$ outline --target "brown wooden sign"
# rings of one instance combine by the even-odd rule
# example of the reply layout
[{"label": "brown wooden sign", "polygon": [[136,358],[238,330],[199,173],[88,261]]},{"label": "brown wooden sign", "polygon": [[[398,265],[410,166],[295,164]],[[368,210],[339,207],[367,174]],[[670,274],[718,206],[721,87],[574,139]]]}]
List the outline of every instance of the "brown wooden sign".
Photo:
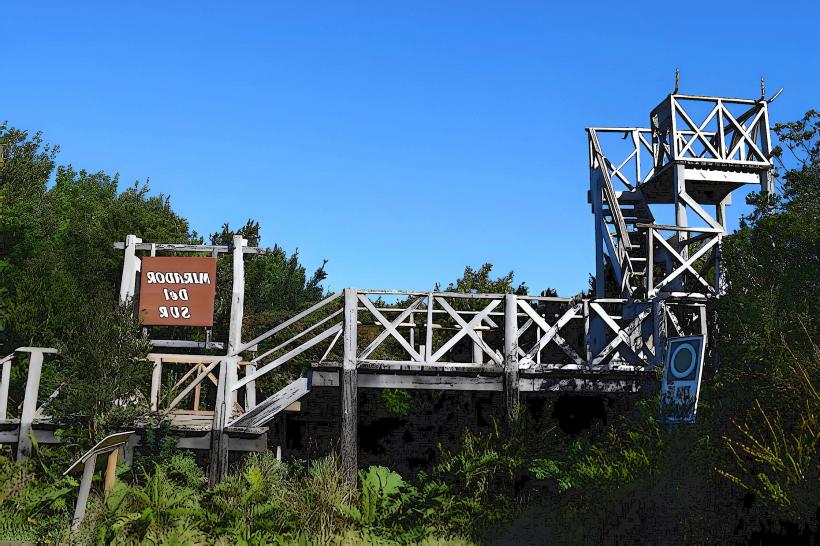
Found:
[{"label": "brown wooden sign", "polygon": [[139,302],[139,313],[144,325],[203,326],[212,326],[213,319],[216,277],[216,258],[196,257],[142,257],[141,262],[141,276]]}]

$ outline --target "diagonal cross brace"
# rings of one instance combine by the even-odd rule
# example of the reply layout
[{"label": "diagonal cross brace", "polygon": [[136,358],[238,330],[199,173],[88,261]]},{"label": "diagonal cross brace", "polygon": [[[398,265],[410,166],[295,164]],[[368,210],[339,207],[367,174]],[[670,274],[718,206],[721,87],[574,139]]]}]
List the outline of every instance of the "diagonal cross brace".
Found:
[{"label": "diagonal cross brace", "polygon": [[499,366],[503,364],[503,358],[495,351],[491,349],[481,337],[476,334],[475,328],[480,325],[490,312],[496,308],[501,302],[500,298],[493,300],[481,311],[476,314],[468,324],[450,305],[446,300],[440,297],[435,297],[435,299],[446,311],[462,328],[437,351],[431,357],[431,361],[435,362],[445,354],[462,338],[467,335]]},{"label": "diagonal cross brace", "polygon": [[412,359],[418,362],[423,361],[422,356],[398,333],[397,328],[402,322],[406,318],[419,307],[424,298],[422,297],[418,298],[410,305],[395,319],[391,322],[381,313],[376,308],[366,296],[360,295],[357,297],[373,315],[380,324],[384,327],[384,331],[379,334],[362,352],[358,358],[365,359],[390,335],[397,339],[404,349],[410,354]]},{"label": "diagonal cross brace", "polygon": [[522,300],[518,300],[518,305],[544,333],[534,346],[526,353],[525,358],[530,364],[539,352],[546,346],[549,341],[554,340],[565,353],[578,365],[585,365],[584,361],[570,345],[558,333],[559,329],[575,318],[577,313],[581,310],[582,304],[577,304],[569,308],[558,320],[555,324],[551,326],[526,302]]},{"label": "diagonal cross brace", "polygon": [[635,351],[630,342],[630,337],[641,325],[643,321],[652,311],[651,307],[643,311],[628,325],[623,329],[618,325],[598,303],[590,302],[590,308],[594,310],[609,328],[613,330],[616,334],[615,338],[589,363],[593,366],[600,365],[606,357],[621,345],[624,345],[630,355],[645,366],[649,363],[639,354]]},{"label": "diagonal cross brace", "polygon": [[681,262],[682,265],[677,268],[652,289],[656,291],[662,288],[671,282],[687,269],[691,271],[697,280],[707,288],[711,293],[715,290],[704,280],[692,266],[696,260],[702,256],[714,246],[720,239],[719,234],[713,239],[703,245],[700,249],[687,259],[682,257],[657,231],[654,231],[654,235],[659,242],[664,246],[671,256]]}]

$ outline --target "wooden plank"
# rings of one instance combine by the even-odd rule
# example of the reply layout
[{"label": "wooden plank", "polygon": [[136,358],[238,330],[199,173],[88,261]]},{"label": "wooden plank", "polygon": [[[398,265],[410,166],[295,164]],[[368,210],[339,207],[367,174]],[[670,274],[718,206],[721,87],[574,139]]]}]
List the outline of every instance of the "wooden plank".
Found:
[{"label": "wooden plank", "polygon": [[236,419],[230,423],[230,427],[260,427],[264,426],[289,406],[300,399],[309,392],[308,379],[303,377],[292,382],[265,400],[260,403],[254,408]]},{"label": "wooden plank", "polygon": [[220,350],[224,349],[224,343],[220,342],[207,341],[175,340],[167,340],[151,339],[150,342],[153,347],[179,348],[186,349],[215,349]]},{"label": "wooden plank", "polygon": [[[475,376],[469,377],[453,375],[446,376],[438,375],[360,373],[358,379],[360,388],[389,389],[503,392],[504,380],[502,376]],[[596,378],[596,374],[591,374],[584,370],[584,376],[566,377],[566,373],[560,374],[563,370],[553,369],[537,376],[529,375],[519,378],[519,392],[536,392],[565,390],[615,392],[622,390],[629,392],[637,389],[631,386],[637,382],[654,381],[654,377],[647,376],[643,381],[633,378],[641,371],[625,370],[607,370],[606,377]],[[339,384],[337,371],[313,371],[313,387],[339,388]]]},{"label": "wooden plank", "polygon": [[[381,373],[358,373],[358,387],[363,388],[391,389],[434,390],[457,390],[494,391],[501,392],[503,388],[503,379],[499,376],[481,376],[469,377],[453,375],[432,375]],[[338,373],[334,371],[320,370],[314,370],[312,376],[312,387],[339,387]]]},{"label": "wooden plank", "polygon": [[493,363],[484,364],[466,363],[444,362],[422,362],[374,360],[358,360],[358,369],[363,370],[407,371],[457,372],[496,373],[503,371],[501,367]]},{"label": "wooden plank", "polygon": [[[233,251],[233,247],[226,245],[198,245],[167,243],[146,243],[138,242],[135,246],[135,250],[146,251],[152,251],[154,256],[157,251],[174,252],[209,253],[213,255],[228,253]],[[243,247],[243,253],[248,254],[262,254],[270,252],[270,249],[254,247]],[[116,242],[112,245],[115,250],[122,250],[127,247],[127,242]]]}]

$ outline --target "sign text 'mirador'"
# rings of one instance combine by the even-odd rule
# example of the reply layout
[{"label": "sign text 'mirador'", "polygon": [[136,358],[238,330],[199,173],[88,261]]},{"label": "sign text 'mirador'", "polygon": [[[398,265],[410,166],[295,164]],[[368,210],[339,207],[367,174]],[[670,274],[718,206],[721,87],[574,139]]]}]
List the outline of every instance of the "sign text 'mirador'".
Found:
[{"label": "sign text 'mirador'", "polygon": [[146,273],[146,279],[148,284],[211,284],[211,278],[209,272],[160,272],[150,271]]}]

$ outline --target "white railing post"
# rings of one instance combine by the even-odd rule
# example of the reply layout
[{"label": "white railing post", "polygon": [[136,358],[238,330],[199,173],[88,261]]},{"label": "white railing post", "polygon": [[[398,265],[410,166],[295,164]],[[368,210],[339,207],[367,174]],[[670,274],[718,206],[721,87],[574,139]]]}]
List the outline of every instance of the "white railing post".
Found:
[{"label": "white railing post", "polygon": [[[233,355],[242,344],[242,327],[244,312],[244,288],[245,284],[244,267],[244,249],[249,242],[240,235],[235,235],[233,239],[233,260],[232,264],[233,276],[231,310],[227,354]],[[247,412],[256,406],[256,390],[255,381],[250,381],[245,386],[245,408]],[[245,376],[253,375],[256,371],[256,365],[248,364],[245,370]],[[238,374],[238,370],[233,370],[233,372]]]},{"label": "white railing post", "polygon": [[519,401],[519,379],[518,336],[517,299],[515,294],[505,294],[505,309],[504,352],[504,374],[505,415],[508,426],[513,424]]},{"label": "white railing post", "polygon": [[348,288],[344,290],[344,337],[343,362],[341,376],[342,391],[341,454],[342,470],[344,478],[350,485],[355,485],[358,465],[357,457],[358,451],[357,431],[358,419],[357,384],[357,331],[358,309],[358,296],[355,289]]},{"label": "white railing post", "polygon": [[7,420],[8,398],[10,379],[10,373],[12,362],[14,358],[14,353],[10,354],[2,359],[2,371],[0,374],[0,420]]},{"label": "white railing post", "polygon": [[154,412],[159,411],[160,393],[162,370],[162,358],[157,356],[153,357],[149,356],[149,360],[153,360],[153,365],[151,381],[150,398],[150,411]]},{"label": "white railing post", "polygon": [[16,460],[20,461],[29,456],[31,452],[32,444],[31,438],[33,421],[37,408],[37,401],[44,353],[57,353],[56,349],[36,347],[21,347],[17,351],[30,353],[29,367],[24,400],[20,420],[17,455]]}]

